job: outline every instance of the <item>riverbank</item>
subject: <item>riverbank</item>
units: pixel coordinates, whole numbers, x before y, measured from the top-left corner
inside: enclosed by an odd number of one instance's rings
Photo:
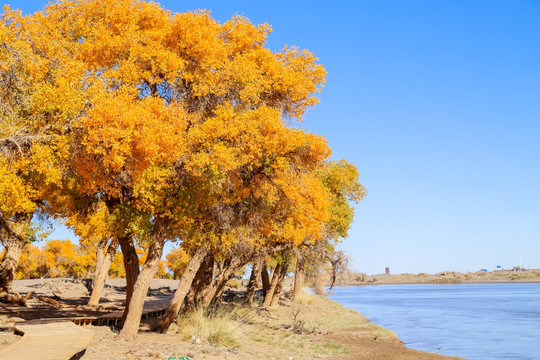
[[[112,328],[101,326],[87,326],[96,334],[81,360],[121,359],[146,360],[180,358],[186,355],[190,360],[245,359],[382,359],[459,359],[407,348],[393,332],[371,323],[362,315],[322,296],[303,294],[298,303],[293,303],[286,294],[281,298],[278,305],[267,310],[259,307],[247,307],[231,302],[221,310],[207,315],[197,311],[183,318],[164,335],[148,332],[155,319],[144,320],[134,342],[117,339],[117,332]],[[77,295],[76,300],[84,300],[86,296],[80,286],[71,286],[65,281],[57,286],[48,281],[45,288],[56,290],[61,285],[70,296]],[[0,334],[16,339],[9,330],[13,324],[8,321],[8,315],[31,316],[23,311],[12,310],[13,314],[5,313],[1,322],[3,328]],[[121,288],[107,288],[106,304],[117,303]],[[45,314],[47,310],[43,304],[35,309]],[[60,295],[62,301],[69,302],[76,298],[67,299]],[[158,280],[161,286],[165,280]]]
[[[87,360],[118,359],[148,360],[181,358],[186,355],[190,360],[245,359],[420,359],[458,359],[435,354],[408,349],[394,333],[374,324],[354,310],[349,309],[323,296],[303,294],[299,302],[294,304],[286,293],[280,300],[278,305],[272,308],[248,307],[231,302],[220,311],[205,315],[197,311],[183,318],[164,335],[148,332],[155,319],[144,320],[139,333],[134,341],[117,340],[117,330],[103,326],[86,326],[96,334],[81,359]],[[82,303],[89,298],[86,289],[81,284],[68,279],[15,281],[15,289],[22,293],[30,289],[44,295],[55,294],[63,303],[70,304]],[[52,309],[48,309],[47,305],[36,301],[27,308],[16,309],[12,305],[0,304],[0,348],[21,339],[12,332],[14,322],[51,316]],[[119,309],[123,295],[121,280],[112,280],[105,292],[105,298],[102,302],[104,308]],[[152,298],[169,296],[176,285],[175,281],[154,279],[152,287],[154,293]],[[85,310],[79,307],[65,308],[71,313]],[[54,316],[61,316],[57,310]]]
[[[115,333],[109,329],[93,327],[96,336],[82,360],[100,360],[106,352],[112,358],[129,358],[144,360],[186,356],[192,360],[201,359],[211,360],[218,359],[357,359],[411,359],[428,360],[459,359],[407,348],[393,332],[371,323],[356,311],[344,307],[333,301],[321,296],[304,294],[298,305],[286,298],[282,298],[277,306],[267,311],[254,308],[239,307],[235,309],[227,309],[226,315],[222,313],[215,314],[215,319],[202,319],[197,315],[187,318],[188,325],[181,322],[172,327],[166,335],[141,332],[134,342],[118,341],[114,339]],[[149,321],[142,326],[150,326]]]
[[[428,274],[424,273],[414,274],[409,273],[403,274],[389,274],[367,275],[363,273],[352,273],[340,280],[339,285],[366,285],[389,284],[438,284],[461,283],[483,283],[526,282],[540,282],[540,269],[533,269],[524,271],[516,271],[506,270],[487,272],[482,271],[463,273],[446,271],[435,274]]]

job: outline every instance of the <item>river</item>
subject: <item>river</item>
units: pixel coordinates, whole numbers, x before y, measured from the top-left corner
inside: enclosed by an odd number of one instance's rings
[[[516,360],[540,360],[540,283],[490,283],[486,284],[418,285],[401,284],[397,285],[375,285],[336,287],[332,290],[330,298],[350,308],[355,309],[375,323],[396,332],[398,336],[409,348],[462,357],[473,360],[511,359]]]

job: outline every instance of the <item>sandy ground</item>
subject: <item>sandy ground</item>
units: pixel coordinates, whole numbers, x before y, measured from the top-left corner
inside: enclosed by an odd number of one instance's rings
[[[250,357],[244,357],[245,354],[237,350],[217,347],[205,344],[196,344],[195,341],[184,341],[174,332],[165,335],[146,332],[141,332],[137,337],[135,341],[128,341],[116,338],[118,333],[116,330],[106,327],[99,327],[91,326],[87,328],[94,330],[95,336],[81,360],[111,360],[126,359],[135,360],[168,359],[172,357],[180,358],[185,355],[192,360],[205,359],[211,360],[226,359],[250,359]]]
[[[295,359],[399,359],[459,359],[409,349],[402,344],[394,333],[377,326],[355,311],[344,307],[324,297],[305,294],[299,303],[293,303],[286,295],[281,298],[278,306],[267,310],[256,307],[242,308],[241,320],[225,317],[223,322],[229,321],[230,328],[226,335],[232,338],[232,343],[226,346],[199,335],[192,335],[181,322],[172,326],[166,335],[152,333],[148,330],[156,319],[144,320],[135,341],[120,340],[116,328],[88,326],[96,335],[80,360],[123,359],[135,360],[172,359],[186,356],[191,360]],[[14,322],[36,318],[91,315],[121,309],[125,282],[121,279],[108,280],[101,307],[97,310],[86,307],[84,303],[88,300],[88,291],[83,284],[69,279],[25,280],[15,282],[13,290],[23,293],[30,291],[47,296],[55,296],[68,306],[64,309],[56,309],[35,299],[29,302],[28,308],[0,303],[0,348],[20,338],[12,332]],[[178,281],[153,279],[148,298],[157,299],[169,298]],[[222,324],[209,324],[215,328]]]

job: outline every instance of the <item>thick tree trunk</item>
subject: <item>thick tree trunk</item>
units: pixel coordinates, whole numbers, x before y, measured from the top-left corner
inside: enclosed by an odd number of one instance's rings
[[[253,297],[256,289],[258,285],[258,278],[261,273],[263,265],[263,258],[258,258],[254,261],[249,282],[247,288],[244,300],[244,304],[252,305],[253,301]]]
[[[25,245],[25,243],[16,238],[9,238],[2,241],[5,248],[4,256],[0,265],[0,292],[11,293],[12,291],[12,285],[20,256]]]
[[[263,261],[261,274],[261,278],[263,287],[263,296],[266,297],[266,295],[269,290],[271,285],[266,263]]]
[[[132,340],[137,334],[141,319],[145,300],[151,280],[156,273],[163,253],[163,248],[166,237],[166,232],[168,225],[168,218],[156,218],[152,236],[152,241],[149,248],[146,261],[135,283],[129,307],[125,309],[126,317],[120,335],[125,339]]]
[[[206,285],[210,284],[212,279],[213,265],[213,256],[211,255],[205,258],[196,274],[186,298],[183,310],[184,313],[188,312],[194,308],[199,299],[201,291]]]
[[[288,268],[288,264],[286,262],[281,268],[279,274],[275,272],[274,276],[278,277],[278,281],[270,302],[270,307],[276,306],[279,300],[279,299],[283,284],[285,276],[286,276]]]
[[[280,270],[283,265],[282,264],[278,264],[275,268],[274,274],[268,290],[265,295],[263,306],[267,307],[270,306],[271,301],[276,288],[278,283],[279,278],[278,274]]]
[[[126,294],[125,309],[122,318],[121,318],[118,326],[122,328],[126,318],[129,308],[132,296],[135,283],[138,277],[140,272],[139,259],[131,236],[124,236],[118,238],[122,253],[125,272],[126,272]]]
[[[87,306],[96,306],[98,305],[105,282],[108,277],[108,273],[113,259],[119,246],[118,242],[113,239],[112,243],[109,246],[105,254],[104,250],[105,250],[103,246],[98,246],[97,255],[100,251],[102,253],[101,257],[102,257],[99,268],[96,260],[96,269],[94,277],[94,282],[91,295]]]
[[[30,224],[33,214],[34,213],[26,213],[16,214],[14,223],[6,219],[0,211],[0,229],[5,236],[2,240],[2,243],[5,249],[5,252],[0,265],[0,292],[10,293],[12,290],[12,285],[20,256],[27,242],[27,238],[25,236],[21,235],[23,230]]]
[[[131,236],[126,237],[120,237],[118,240],[121,247],[123,258],[124,266],[126,273],[126,298],[130,299],[133,292],[134,286],[140,272],[139,260],[134,243],[133,242]]]
[[[203,308],[207,308],[210,304],[213,299],[216,292],[219,284],[223,279],[225,275],[225,271],[231,266],[230,261],[226,261],[219,264],[217,264],[217,269],[218,275],[214,278],[209,283],[205,283],[200,293],[201,299],[200,304]]]
[[[95,278],[99,272],[103,264],[104,258],[105,260],[105,255],[108,241],[106,240],[108,239],[103,239],[97,244],[96,253],[96,263],[95,270],[93,276],[95,280]]]
[[[305,260],[303,257],[299,256],[297,259],[295,274],[294,288],[293,295],[293,301],[297,302],[302,291],[303,286],[305,277],[304,270],[305,264]]]
[[[198,284],[197,290],[196,294],[195,299],[197,302],[201,300],[204,290],[205,289],[211,285],[213,280],[214,280],[215,265],[215,259],[213,254],[212,254],[207,257],[208,264],[207,262],[207,268],[203,278],[202,282]]]
[[[166,311],[156,326],[152,330],[159,333],[166,333],[170,326],[175,321],[186,295],[190,289],[196,274],[208,252],[207,248],[199,247],[195,252],[182,276],[178,287],[173,298]]]
[[[219,286],[218,284],[217,290],[212,301],[213,305],[213,306],[218,307],[221,305],[222,301],[223,293],[224,293],[227,282],[234,276],[234,274],[229,277],[229,278],[224,280]]]

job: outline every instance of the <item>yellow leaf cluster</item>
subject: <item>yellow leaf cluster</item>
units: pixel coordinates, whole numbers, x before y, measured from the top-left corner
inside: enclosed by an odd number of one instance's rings
[[[19,212],[25,213],[32,212],[36,206],[31,200],[34,196],[35,190],[28,186],[17,174],[12,167],[8,164],[6,160],[0,157],[0,210],[2,213],[7,215]]]

